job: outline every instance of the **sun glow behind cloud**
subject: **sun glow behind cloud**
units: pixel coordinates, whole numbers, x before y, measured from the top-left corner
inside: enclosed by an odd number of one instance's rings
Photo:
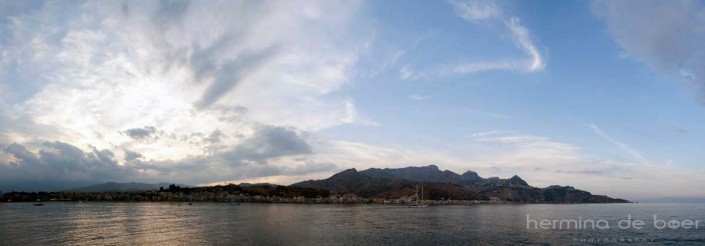
[[[3,132],[3,143],[21,143],[34,148],[41,146],[44,141],[60,141],[83,147],[91,146],[111,151],[120,165],[128,165],[135,159],[154,163],[140,168],[140,173],[150,173],[164,165],[182,160],[205,158],[217,164],[216,156],[243,144],[265,125],[294,126],[300,131],[311,131],[341,124],[351,124],[368,122],[360,118],[351,99],[344,97],[324,97],[346,83],[365,38],[364,30],[357,33],[346,32],[360,3],[352,1],[341,4],[322,2],[280,2],[258,3],[235,1],[227,3],[207,2],[146,2],[74,3],[48,2],[16,11],[2,31],[7,34],[3,47],[13,44],[13,49],[4,49],[3,56],[4,65],[14,60],[22,62],[3,66],[4,71],[12,68],[23,72],[2,86],[19,91],[27,88],[26,100],[2,101],[14,105],[6,115],[15,119],[28,118],[29,128],[51,128],[50,134],[39,134],[32,130]],[[129,129],[151,128],[148,135],[137,137],[126,134]],[[343,7],[347,12],[334,12],[329,9]]]

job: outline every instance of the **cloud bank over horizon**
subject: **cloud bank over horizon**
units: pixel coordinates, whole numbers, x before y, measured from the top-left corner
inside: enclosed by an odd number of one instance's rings
[[[328,162],[317,165],[308,157],[313,153],[300,134],[341,124],[354,124],[364,122],[356,113],[352,100],[345,97],[326,97],[348,81],[358,52],[365,43],[364,33],[347,33],[360,3],[348,2],[342,5],[323,2],[280,2],[258,3],[240,1],[227,3],[213,2],[160,2],[64,2],[8,3],[2,24],[2,111],[3,130],[0,134],[6,158],[2,167],[5,180],[60,179],[130,180],[173,179],[180,182],[201,183],[277,175],[284,170],[302,174],[330,170]],[[298,158],[277,166],[268,161],[291,156]],[[331,8],[345,8],[347,13],[332,13]]]
[[[458,173],[473,170],[486,177],[519,175],[534,186],[569,185],[596,193],[629,198],[667,195],[705,196],[704,192],[682,180],[705,182],[705,171],[700,164],[705,157],[697,148],[705,135],[703,107],[694,100],[684,101],[682,95],[703,95],[705,62],[704,4],[694,1],[636,3],[628,2],[565,3],[565,17],[524,11],[522,3],[456,0],[436,3],[387,3],[359,1],[106,1],[0,1],[0,187],[37,181],[76,182],[169,182],[196,185],[229,182],[266,182],[289,184],[302,180],[325,178],[346,168],[398,167],[434,164]],[[662,76],[689,83],[692,88],[652,78]],[[573,30],[583,30],[600,38],[588,39]],[[581,62],[592,62],[587,80]],[[598,83],[609,75],[620,83]],[[640,11],[628,11],[634,4]]]

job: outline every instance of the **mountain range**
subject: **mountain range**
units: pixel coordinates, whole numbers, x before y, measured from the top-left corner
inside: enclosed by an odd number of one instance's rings
[[[361,171],[354,169],[345,170],[326,179],[305,181],[293,184],[288,187],[311,188],[325,190],[336,193],[351,193],[361,197],[370,198],[398,199],[416,194],[416,188],[420,186],[425,188],[424,199],[435,200],[451,199],[456,200],[486,200],[497,199],[513,202],[540,203],[624,203],[629,201],[597,195],[568,186],[560,186],[556,185],[543,188],[533,187],[520,177],[516,175],[507,179],[496,177],[482,178],[474,171],[467,171],[461,174],[446,170],[441,170],[434,165],[417,167],[393,168],[372,168]],[[19,185],[41,191],[107,192],[134,191],[167,189],[171,183],[160,183],[156,184],[132,182],[126,183],[109,182],[91,185],[80,182],[58,182],[50,183],[46,181]],[[240,187],[275,187],[280,186],[273,184],[252,184],[242,183]],[[43,187],[53,187],[50,191]],[[186,185],[178,185],[182,187],[190,187]],[[23,190],[14,188],[9,190]]]
[[[460,174],[447,170],[443,171],[434,165],[420,167],[392,168],[372,168],[361,171],[354,169],[349,169],[322,180],[310,180],[297,183],[292,185],[297,187],[324,189],[340,193],[352,193],[362,197],[375,198],[398,198],[415,194],[415,187],[423,186],[427,191],[423,198],[434,200],[448,199],[465,200],[488,200],[493,198],[514,202],[543,203],[625,203],[629,201],[594,194],[568,186],[551,186],[544,188],[533,187],[517,175],[507,179],[503,179],[496,177],[482,178],[476,172],[470,171]]]

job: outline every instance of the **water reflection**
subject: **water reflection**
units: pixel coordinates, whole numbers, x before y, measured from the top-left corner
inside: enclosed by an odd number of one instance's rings
[[[2,203],[0,207],[0,245],[94,245],[98,244],[121,245],[252,245],[371,244],[585,244],[573,242],[575,238],[617,237],[650,238],[658,241],[654,244],[675,242],[695,245],[705,243],[701,238],[702,230],[611,230],[604,231],[588,230],[530,230],[526,228],[526,214],[536,219],[585,218],[611,218],[612,227],[616,228],[616,222],[631,213],[636,218],[647,220],[654,214],[667,218],[700,219],[705,215],[705,207],[698,205],[638,205],[634,204],[586,205],[514,205],[436,206],[420,209],[411,209],[404,207],[373,205],[300,205],[278,204],[243,204],[239,206],[229,204],[197,203],[191,205],[176,203],[90,203],[83,205],[71,203],[50,203],[43,207],[35,207],[30,204],[14,203]]]

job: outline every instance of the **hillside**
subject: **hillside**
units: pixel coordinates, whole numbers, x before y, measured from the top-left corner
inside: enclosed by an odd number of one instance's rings
[[[372,177],[366,174],[371,172],[359,172],[354,169],[349,169],[332,176],[324,180],[310,180],[290,185],[296,187],[324,189],[340,193],[352,193],[362,197],[371,198],[384,198],[395,199],[415,194],[417,185],[423,185],[426,191],[423,198],[434,200],[447,199],[451,198],[461,200],[486,200],[490,198],[481,196],[477,192],[467,189],[455,184],[444,182],[418,182],[385,175],[382,173],[376,177]]]
[[[497,177],[483,178],[473,171],[467,171],[461,175],[447,170],[443,171],[434,165],[420,167],[392,168],[372,168],[359,172],[355,169],[349,169],[336,174],[327,179],[303,181],[292,185],[297,187],[323,189],[339,193],[350,193],[369,198],[398,198],[415,194],[415,186],[423,186],[427,192],[423,198],[434,200],[446,199],[469,200],[487,200],[493,197],[512,202],[547,203],[623,203],[628,201],[621,199],[614,199],[606,196],[596,195],[568,186],[552,186],[544,188],[533,187],[517,175],[507,179],[502,179]]]

